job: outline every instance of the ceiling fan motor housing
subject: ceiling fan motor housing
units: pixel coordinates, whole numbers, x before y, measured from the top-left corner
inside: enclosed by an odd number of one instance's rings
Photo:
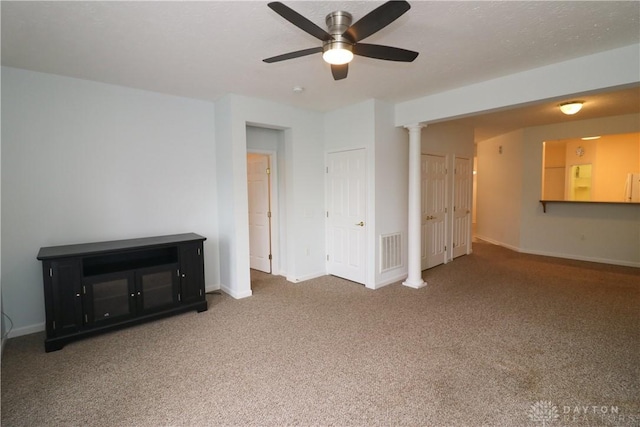
[[[336,11],[327,15],[325,21],[328,28],[328,33],[332,35],[333,39],[323,43],[323,53],[331,49],[342,49],[350,51],[352,50],[352,43],[346,38],[343,35],[351,25],[353,19],[351,14],[345,11]]]

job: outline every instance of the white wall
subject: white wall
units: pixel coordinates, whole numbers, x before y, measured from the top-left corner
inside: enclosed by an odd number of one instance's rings
[[[474,150],[474,128],[467,126],[462,126],[446,122],[431,124],[422,129],[421,136],[421,153],[445,156],[447,163],[447,170],[450,171],[447,175],[447,202],[448,208],[446,233],[447,239],[445,243],[448,249],[446,257],[447,261],[453,259],[453,217],[454,185],[455,175],[453,172],[455,168],[455,157],[461,157],[466,158],[473,162]]]
[[[375,137],[375,121],[374,112],[375,100],[368,100],[360,103],[341,108],[324,114],[324,126],[325,130],[324,141],[324,147],[326,152],[363,148],[370,150],[374,147]]]
[[[2,199],[1,184],[0,186],[0,359],[1,359],[6,339],[5,335],[7,330],[5,323],[4,308],[2,300],[2,273],[1,261],[2,257],[1,244],[2,229],[1,225],[2,223],[1,219],[2,215]],[[1,175],[2,154],[2,139],[0,135],[0,177]],[[2,72],[0,68],[0,79]],[[1,84],[0,86],[0,97],[1,95]]]
[[[538,68],[400,103],[395,105],[395,124],[399,126],[421,123],[436,123],[451,119],[533,103],[543,100],[562,99],[570,95],[593,92],[640,83],[640,45],[635,44]],[[505,170],[492,170],[491,158],[498,162],[494,146],[491,156],[485,158],[485,169],[481,164],[479,147],[478,164],[478,216],[477,220],[478,232],[489,240],[526,251],[633,265],[638,265],[639,240],[637,207],[627,206],[593,206],[591,215],[597,216],[598,221],[585,221],[578,219],[586,214],[576,206],[555,206],[556,211],[567,217],[563,224],[578,224],[578,229],[583,230],[585,226],[598,227],[611,215],[612,220],[597,233],[584,235],[585,240],[593,240],[593,244],[584,244],[583,233],[572,232],[580,238],[580,245],[573,243],[569,247],[556,239],[567,234],[553,235],[549,242],[543,237],[555,227],[545,227],[549,221],[530,217],[539,208],[539,190],[531,190],[530,185],[540,186],[540,179],[522,180],[521,176],[510,177],[522,183],[523,188],[519,190],[510,185],[507,191],[520,198],[519,202],[503,199],[494,201],[504,206],[500,217],[509,222],[500,226],[487,200],[498,197],[494,192],[485,197],[480,190],[483,168],[488,175],[484,179],[494,178],[497,185],[503,185],[500,174],[506,175]],[[509,144],[513,150],[521,150],[521,156],[542,155],[530,152],[531,148],[520,135],[515,142]],[[611,236],[622,237],[622,247],[611,240]],[[534,173],[527,162],[527,177]],[[483,223],[483,210],[485,219],[491,218],[492,224]],[[485,196],[490,186],[485,184]],[[505,155],[518,154],[511,150]],[[565,231],[576,228],[570,225]],[[558,224],[557,229],[564,227]]]
[[[578,93],[640,82],[640,46],[634,45],[528,71],[391,106],[371,100],[324,115],[275,103],[234,95],[210,103],[103,84],[7,68],[2,69],[1,233],[0,238],[2,304],[16,324],[16,335],[42,329],[44,320],[41,268],[35,257],[40,246],[194,231],[209,238],[205,244],[207,288],[221,287],[236,298],[250,295],[246,173],[246,124],[282,129],[284,137],[285,177],[287,232],[285,238],[287,278],[296,283],[325,273],[324,196],[324,156],[327,150],[359,146],[368,148],[369,181],[377,184],[369,189],[369,215],[377,226],[369,235],[371,243],[387,230],[405,229],[404,178],[393,180],[405,165],[406,155],[392,156],[393,141],[408,140],[396,126],[424,122],[433,123],[451,118]],[[568,206],[556,207],[555,217],[540,215],[539,196],[538,181],[524,181],[521,196],[520,238],[506,235],[504,244],[516,239],[521,250],[606,260],[614,256],[617,261],[638,266],[638,207],[597,207],[586,214]],[[555,230],[568,229],[591,244],[566,247],[551,245],[533,230]],[[390,279],[375,274],[376,268],[368,270],[368,286],[376,287]],[[522,156],[536,155],[528,145],[529,133],[521,144]],[[585,227],[601,226],[597,233],[583,234]],[[390,170],[384,171],[380,165],[388,155]],[[367,257],[377,259],[377,243]],[[523,173],[530,173],[531,164],[524,162]],[[567,224],[576,224],[579,234]],[[395,126],[390,126],[391,109]],[[388,206],[398,205],[397,213]]]
[[[219,249],[220,259],[220,277],[221,289],[237,298],[251,296],[249,269],[248,241],[248,208],[242,211],[242,206],[237,206],[241,201],[236,201],[236,194],[247,194],[246,185],[246,138],[244,138],[244,124],[239,128],[233,125],[233,109],[231,96],[228,96],[216,103],[215,125],[216,137],[216,167],[218,190]],[[238,246],[242,247],[238,240],[242,238],[246,239],[246,261],[237,253],[241,250]],[[244,177],[239,177],[236,169],[244,161]],[[242,145],[233,144],[234,139],[245,140]],[[238,234],[243,232],[242,224],[247,224],[245,232],[238,238]],[[240,220],[236,221],[236,215],[241,216]]]
[[[523,134],[522,129],[478,143],[477,151],[477,236],[484,240],[510,248],[514,250],[519,250],[521,245],[520,237],[523,182]]]
[[[518,73],[397,104],[395,111],[395,124],[400,126],[423,122],[431,123],[520,105],[524,105],[542,100],[562,98],[566,96],[607,88],[635,84],[640,81],[640,45],[636,44],[625,47],[614,49]]]
[[[9,68],[2,68],[2,290],[5,310],[15,323],[14,335],[43,330],[44,308],[41,266],[36,257],[39,247],[189,232],[194,232],[209,238],[205,243],[205,275],[207,289],[219,288],[218,241],[214,136],[214,105],[210,103],[92,82]]]
[[[408,131],[394,125],[394,105],[371,99],[351,105],[325,114],[325,153],[362,148],[366,150],[367,180],[367,211],[365,223],[371,225],[367,230],[367,258],[365,286],[373,290],[407,278],[407,260],[406,245],[407,241],[408,171]],[[401,267],[384,272],[380,272],[380,235],[401,233],[403,244],[403,262]]]
[[[423,154],[430,153],[448,154],[452,156],[457,155],[461,157],[473,158],[475,149],[474,142],[474,131],[473,127],[454,124],[445,122],[439,123],[431,124],[422,129],[421,138],[421,150]]]
[[[478,143],[478,180],[477,203],[478,207],[477,228],[478,237],[522,252],[582,260],[640,267],[640,205],[584,203],[579,204],[561,203],[548,204],[546,214],[540,204],[542,180],[542,141],[547,140],[564,139],[599,134],[610,134],[636,132],[640,127],[640,115],[627,115],[604,118],[569,122],[523,129]],[[503,146],[503,154],[498,153],[498,146]]]
[[[282,145],[284,142],[284,135],[282,130],[260,127],[258,126],[248,125],[246,129],[247,145],[248,151],[263,152],[270,151],[274,151],[278,154],[284,154],[284,148]]]
[[[408,130],[394,125],[394,105],[375,100],[375,106],[375,194],[375,225],[374,240],[371,247],[375,261],[375,289],[407,278],[407,252],[406,247],[408,240],[407,232],[408,228],[408,187],[409,141]],[[401,232],[403,245],[402,252],[402,267],[380,273],[380,249],[379,240],[381,235]]]
[[[247,124],[284,130],[284,141],[287,233],[285,246],[287,271],[287,280],[294,282],[301,281],[324,274],[324,198],[317,195],[323,194],[323,121],[320,113],[303,110],[272,102],[235,95],[228,95],[216,104],[216,140],[219,184],[220,228],[221,243],[220,254],[222,289],[237,299],[251,295],[249,265],[248,215],[246,155],[247,142],[246,129]]]
[[[520,249],[524,252],[615,264],[640,267],[640,205],[618,204],[547,204],[547,213],[543,213],[540,203],[542,174],[542,142],[546,139],[563,139],[595,135],[640,132],[640,115],[633,114],[588,120],[574,121],[558,124],[528,128],[523,130],[523,175]]]
[[[376,224],[375,193],[375,117],[375,100],[369,100],[345,107],[324,114],[324,125],[325,131],[324,146],[325,150],[324,161],[326,166],[326,157],[329,153],[347,150],[364,149],[366,156],[366,217],[364,218],[367,250],[365,272],[365,286],[369,288],[375,288],[375,266],[376,230],[370,224]]]

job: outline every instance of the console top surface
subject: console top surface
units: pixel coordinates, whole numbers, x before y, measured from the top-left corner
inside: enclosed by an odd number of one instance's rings
[[[76,244],[60,246],[42,247],[37,256],[37,260],[44,260],[58,258],[89,255],[122,250],[132,250],[140,248],[150,248],[156,246],[164,246],[174,244],[207,240],[207,238],[194,233],[178,234],[140,238],[89,243]]]

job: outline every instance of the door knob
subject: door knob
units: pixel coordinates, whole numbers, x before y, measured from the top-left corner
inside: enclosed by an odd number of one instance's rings
[[[363,221],[359,221],[361,222],[354,224],[357,226],[362,226],[360,227],[364,226],[364,222]]]

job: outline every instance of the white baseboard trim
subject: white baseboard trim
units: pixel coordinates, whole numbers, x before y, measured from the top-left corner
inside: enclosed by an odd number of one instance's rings
[[[41,323],[12,329],[7,336],[1,343],[2,351],[7,340],[7,339],[40,332],[45,330],[45,323],[43,322]],[[216,291],[221,290],[220,285],[214,286],[205,286],[205,292]],[[221,289],[226,293],[238,299],[243,298],[242,296],[238,297],[234,296],[231,292],[228,292],[227,290]],[[247,296],[251,296],[250,292]]]
[[[640,262],[625,261],[610,259],[602,258],[588,257],[570,254],[557,253],[553,252],[529,250],[521,249],[519,252],[527,254],[553,257],[567,259],[590,262],[630,267],[640,268]]]
[[[519,247],[514,246],[489,238],[480,235],[476,235],[475,237],[480,240],[496,245],[501,246],[514,251],[519,252],[521,251]]]
[[[216,284],[218,285],[213,285],[205,286],[205,292],[207,293],[215,291],[217,291],[221,290],[221,288],[220,284]]]
[[[369,288],[374,290],[396,283],[404,281],[407,277],[407,273],[406,272],[404,273],[399,275],[374,284],[373,287]]]
[[[299,277],[294,277],[288,276],[287,275],[286,280],[293,283],[297,283],[325,276],[327,275],[326,272],[318,272],[316,273],[315,273]]]
[[[501,246],[520,253],[567,259],[590,262],[631,267],[640,268],[640,262],[627,261],[603,258],[580,256],[582,255],[569,254],[547,251],[529,250],[516,247],[488,238],[476,234],[477,239],[496,245]]]
[[[241,299],[246,298],[252,296],[252,291],[250,290],[243,292],[238,292],[233,290],[226,286],[222,285],[221,284],[220,289],[221,291],[229,295],[235,299]]]
[[[34,333],[40,332],[45,330],[45,323],[43,322],[41,323],[12,329],[8,335],[8,338],[12,338],[20,336],[27,335]]]

